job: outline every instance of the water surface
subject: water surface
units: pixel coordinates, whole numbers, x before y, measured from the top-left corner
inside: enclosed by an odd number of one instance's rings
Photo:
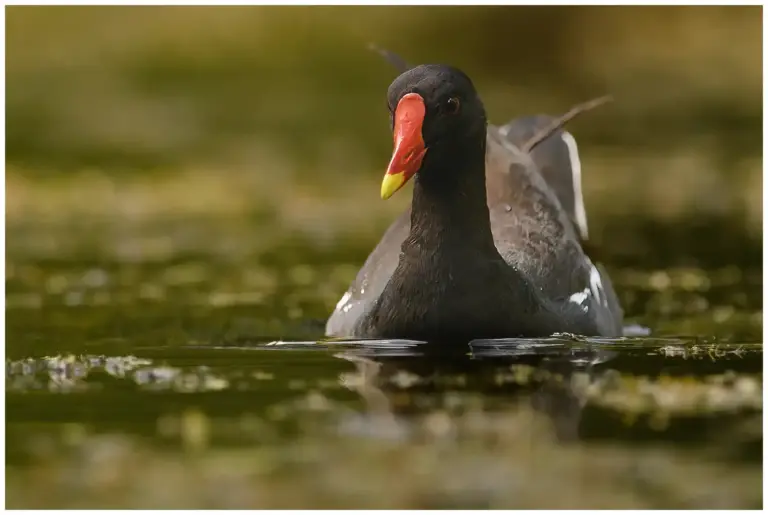
[[[7,319],[6,402],[8,504],[13,507],[128,508],[550,507],[699,508],[756,507],[761,506],[762,366],[760,271],[739,267],[650,269],[616,266],[612,271],[631,323],[654,328],[652,336],[609,339],[556,336],[545,339],[480,340],[452,348],[412,341],[322,341],[322,322],[356,270],[351,257],[323,254],[298,239],[265,241],[246,237],[257,221],[138,225],[89,224],[86,232],[50,222],[11,226],[6,283]]]

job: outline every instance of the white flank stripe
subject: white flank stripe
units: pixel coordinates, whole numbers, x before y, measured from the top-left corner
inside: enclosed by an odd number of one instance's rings
[[[562,131],[562,139],[568,149],[570,164],[571,164],[574,196],[574,205],[576,221],[579,231],[583,239],[588,239],[588,231],[586,214],[582,192],[581,177],[581,166],[577,143],[572,135],[566,131]]]

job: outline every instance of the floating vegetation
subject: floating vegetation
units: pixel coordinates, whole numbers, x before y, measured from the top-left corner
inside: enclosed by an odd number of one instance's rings
[[[730,413],[745,410],[762,411],[762,377],[739,375],[728,373],[702,377],[689,376],[679,377],[662,376],[657,378],[626,376],[616,373],[607,373],[587,387],[585,393],[589,403],[598,406],[610,408],[619,412],[635,414],[647,413],[662,414],[666,417],[673,416],[690,416],[706,414]]]
[[[43,390],[65,392],[80,391],[105,387],[104,376],[125,382],[145,390],[170,390],[182,393],[187,392],[217,391],[226,389],[230,386],[227,380],[212,373],[208,366],[198,366],[185,369],[177,367],[153,365],[152,360],[130,356],[118,357],[70,355],[8,361],[6,363],[6,389],[10,391],[28,391]]]

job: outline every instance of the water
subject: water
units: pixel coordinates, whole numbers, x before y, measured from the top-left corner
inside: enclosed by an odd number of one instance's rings
[[[761,272],[743,266],[644,268],[625,266],[611,269],[631,324],[654,328],[653,335],[610,339],[561,337],[470,342],[464,349],[408,341],[322,341],[322,322],[355,271],[357,257],[290,235],[262,240],[248,235],[270,231],[259,219],[84,223],[44,221],[9,225],[6,295],[7,490],[9,507],[130,508],[368,508],[515,507],[720,508],[761,506],[762,391]]]

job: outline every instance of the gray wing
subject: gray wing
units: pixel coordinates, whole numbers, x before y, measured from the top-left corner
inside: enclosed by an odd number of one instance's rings
[[[552,307],[571,317],[587,319],[603,335],[621,335],[622,312],[609,277],[601,267],[595,266],[584,252],[579,241],[586,231],[586,225],[580,228],[578,222],[578,205],[583,211],[583,201],[580,194],[580,177],[575,181],[568,146],[569,135],[563,138],[564,131],[556,131],[528,154],[519,148],[542,126],[548,125],[551,118],[541,116],[517,119],[498,129],[489,128],[487,163],[487,175],[491,223],[495,243],[504,260],[523,274]],[[575,206],[571,211],[564,206]],[[573,186],[577,181],[579,188]]]
[[[378,298],[398,265],[401,246],[410,231],[410,207],[399,216],[389,227],[380,241],[371,253],[347,291],[338,302],[334,311],[328,320],[326,326],[326,336],[335,337],[347,337],[354,336],[359,320],[363,315]]]
[[[588,236],[587,220],[582,191],[581,165],[577,143],[572,135],[567,131],[560,129],[534,148],[531,153],[531,157],[548,186],[552,189],[577,230],[581,239],[586,240]],[[536,115],[518,118],[499,128],[499,134],[514,145],[520,148],[537,132],[552,123],[555,118],[547,115]]]

